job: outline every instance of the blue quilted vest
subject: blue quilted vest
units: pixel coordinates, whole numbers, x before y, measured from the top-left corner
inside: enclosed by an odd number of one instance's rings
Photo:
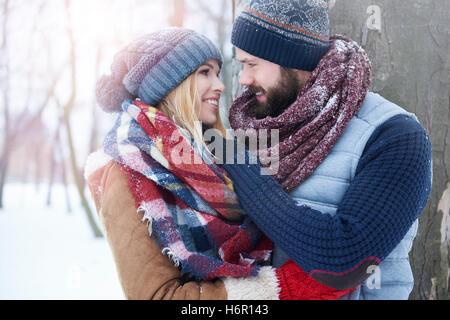
[[[308,206],[325,214],[334,215],[340,202],[347,190],[354,177],[357,166],[364,149],[373,132],[388,119],[400,114],[405,114],[417,120],[415,115],[388,101],[376,93],[369,92],[358,113],[349,123],[344,133],[339,139],[327,157],[316,169],[311,176],[289,194],[300,204]],[[372,274],[359,288],[342,299],[372,299],[394,300],[407,299],[413,287],[414,280],[409,261],[409,253],[418,228],[418,220],[416,220],[401,242],[396,247],[382,262],[379,267],[367,272]],[[273,266],[279,267],[290,258],[276,245],[274,249]]]

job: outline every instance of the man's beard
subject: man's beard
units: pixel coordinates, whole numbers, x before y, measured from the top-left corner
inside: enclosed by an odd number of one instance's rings
[[[260,102],[255,98],[249,108],[250,115],[258,119],[264,118],[268,116],[275,117],[279,116],[281,114],[296,100],[301,88],[297,74],[291,69],[281,67],[281,78],[277,86],[271,88],[266,91],[261,87],[249,86],[249,91],[255,94],[261,92],[266,95],[266,102]]]

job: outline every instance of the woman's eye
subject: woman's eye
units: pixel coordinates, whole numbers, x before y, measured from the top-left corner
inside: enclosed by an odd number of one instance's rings
[[[206,70],[200,70],[200,74],[204,75],[208,75],[209,71],[209,69],[204,69]]]

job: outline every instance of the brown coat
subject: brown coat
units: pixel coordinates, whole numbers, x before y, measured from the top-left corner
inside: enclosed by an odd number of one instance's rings
[[[150,237],[146,224],[142,220],[140,215],[136,211],[133,197],[128,188],[128,178],[120,169],[119,165],[115,161],[110,161],[105,165],[94,171],[88,178],[88,184],[107,240],[112,251],[122,288],[127,299],[199,300],[205,299],[210,300],[216,299],[221,300],[227,299],[227,293],[223,281],[219,279],[215,281],[198,283],[194,281],[184,280],[180,273],[179,269],[174,266],[167,256],[163,255],[155,240]]]

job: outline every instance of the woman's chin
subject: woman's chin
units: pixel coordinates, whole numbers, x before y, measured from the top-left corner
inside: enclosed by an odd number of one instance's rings
[[[216,123],[217,119],[216,117],[210,117],[210,118],[202,120],[201,122],[205,125],[212,127],[215,123]]]

